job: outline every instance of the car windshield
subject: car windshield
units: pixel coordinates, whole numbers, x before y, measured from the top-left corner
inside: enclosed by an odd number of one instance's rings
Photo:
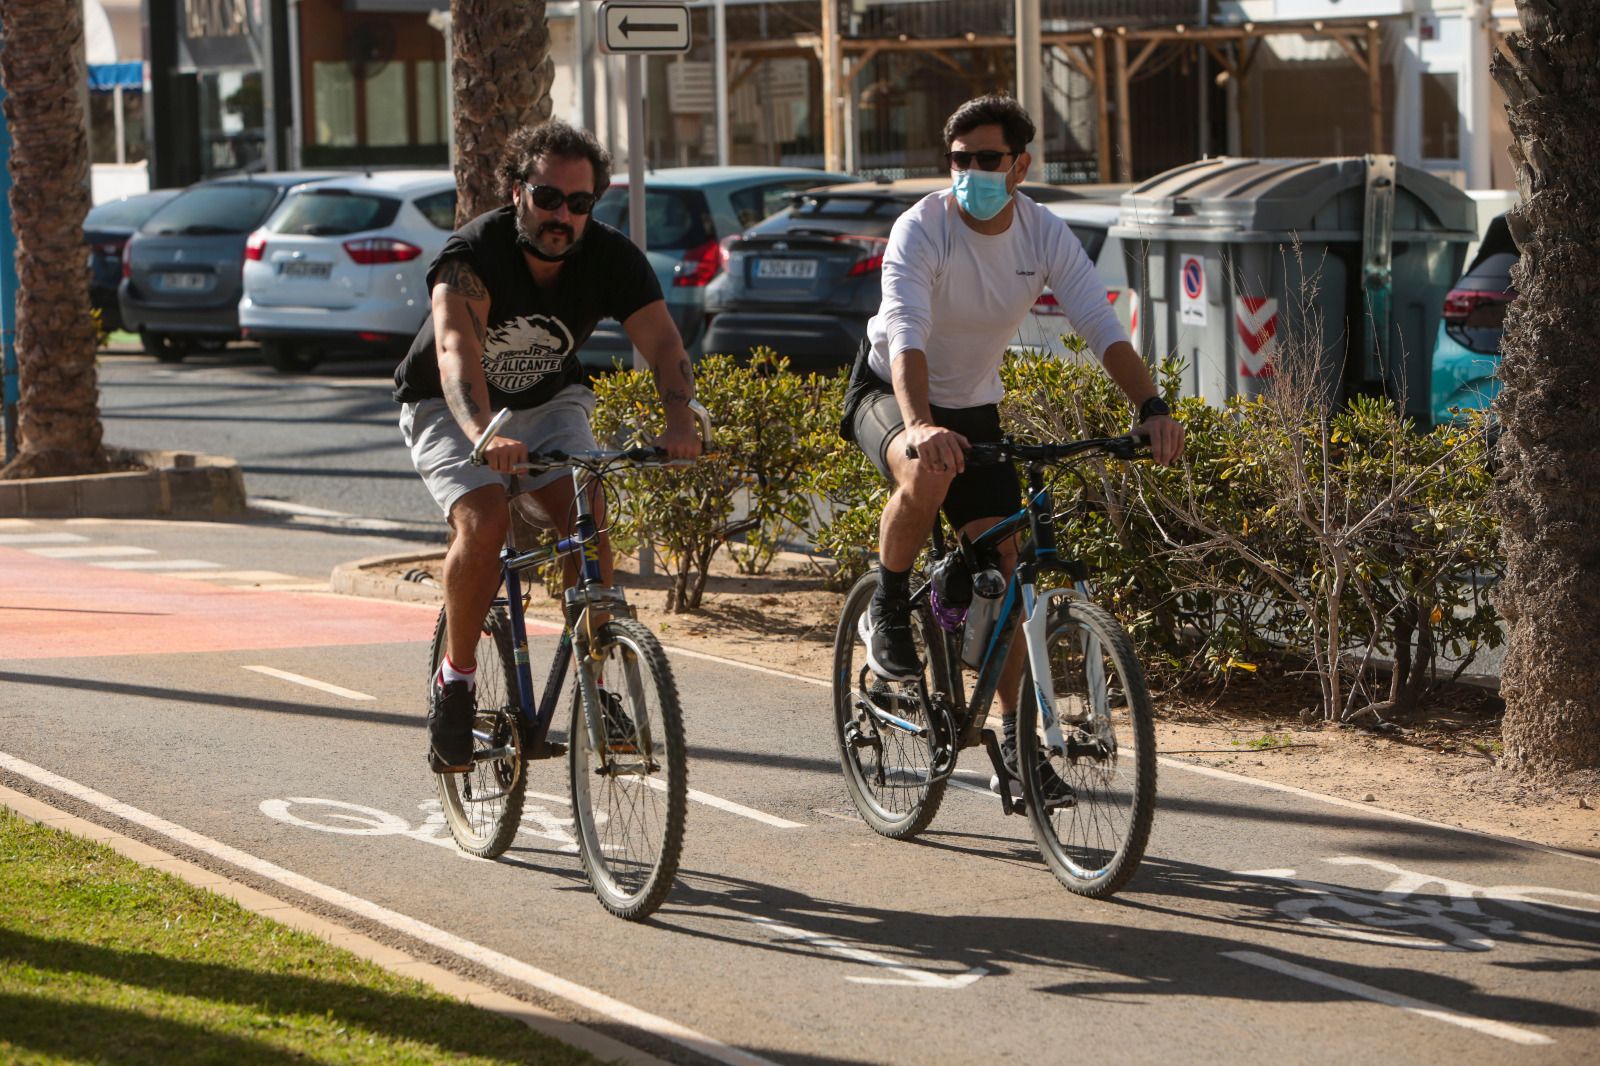
[[[647,245],[649,251],[682,251],[703,245],[714,239],[714,231],[709,219],[705,197],[697,191],[688,189],[647,189],[645,194]],[[593,211],[593,218],[627,234],[629,229],[628,190],[625,185],[612,185],[597,203]]]
[[[170,194],[152,194],[129,197],[125,199],[107,202],[93,208],[86,216],[84,222],[84,228],[120,227],[133,228],[140,226],[158,209],[172,198]]]
[[[177,196],[154,213],[141,228],[143,233],[164,235],[244,234],[258,226],[277,199],[281,189],[276,185],[253,182],[228,182],[194,187]]]
[[[897,217],[910,206],[912,202],[880,197],[846,196],[806,196],[788,209],[760,223],[746,232],[747,238],[808,231],[871,236],[886,236]]]
[[[386,227],[394,221],[400,205],[399,200],[375,195],[353,193],[345,190],[312,188],[292,195],[272,218],[267,227],[270,232],[291,235],[324,236],[343,235]]]

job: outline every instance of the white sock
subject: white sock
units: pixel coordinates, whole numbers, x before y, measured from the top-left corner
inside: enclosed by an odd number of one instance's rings
[[[441,686],[448,683],[463,682],[467,684],[470,689],[475,689],[476,667],[469,670],[461,670],[454,665],[446,654],[442,659],[438,675],[435,682]]]

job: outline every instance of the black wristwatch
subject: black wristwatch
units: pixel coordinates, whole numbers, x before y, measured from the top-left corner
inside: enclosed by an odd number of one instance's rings
[[[1142,423],[1155,416],[1168,416],[1172,413],[1170,407],[1160,395],[1154,395],[1142,402],[1138,410],[1138,423]]]

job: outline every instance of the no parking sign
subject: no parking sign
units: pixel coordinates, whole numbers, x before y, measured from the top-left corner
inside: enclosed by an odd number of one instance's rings
[[[1180,322],[1184,325],[1205,326],[1207,322],[1207,313],[1205,295],[1205,272],[1202,257],[1195,255],[1182,256],[1180,264]]]

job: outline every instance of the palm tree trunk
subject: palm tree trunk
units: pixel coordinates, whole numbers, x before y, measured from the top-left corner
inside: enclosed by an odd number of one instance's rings
[[[452,0],[453,91],[455,151],[454,169],[458,188],[457,225],[504,204],[494,175],[508,137],[517,129],[546,121],[552,114],[550,90],[554,75],[544,0]]]
[[[0,474],[12,478],[67,475],[107,469],[99,412],[95,357],[97,340],[89,305],[87,257],[81,225],[90,205],[86,124],[82,95],[85,90],[82,9],[77,0],[0,0],[0,21],[6,37],[0,53],[0,75],[6,90],[4,110],[11,138],[12,214],[17,243],[16,348],[19,376],[18,455]]]
[[[1508,767],[1533,774],[1600,767],[1600,538],[1594,534],[1600,519],[1600,333],[1600,46],[1600,4],[1541,0],[1518,0],[1523,31],[1506,38],[1516,63],[1497,54],[1491,72],[1506,91],[1521,204],[1508,218],[1522,258],[1512,274],[1519,296],[1506,314],[1498,410],[1503,464],[1496,496],[1507,568],[1499,601],[1511,626],[1502,690],[1507,706],[1502,732]]]

